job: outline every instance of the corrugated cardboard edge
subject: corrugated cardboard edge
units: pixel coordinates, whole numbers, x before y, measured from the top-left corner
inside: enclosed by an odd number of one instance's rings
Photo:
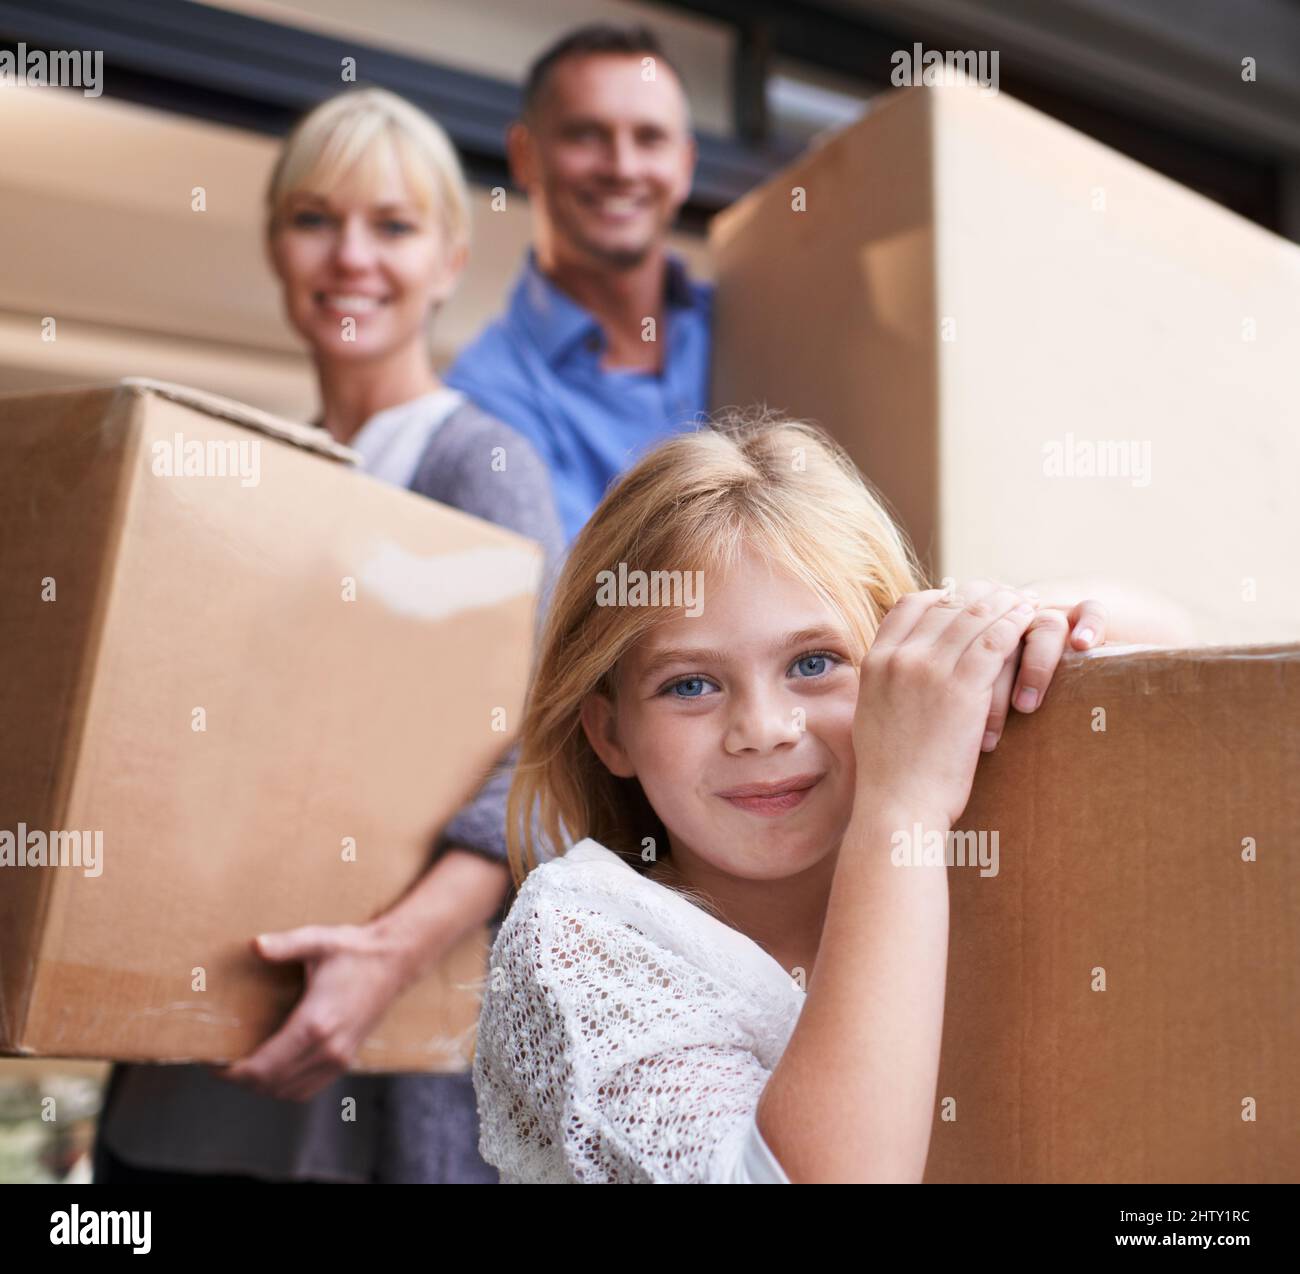
[[[1300,639],[1293,642],[1268,642],[1253,644],[1166,646],[1133,644],[1098,648],[1089,652],[1067,653],[1048,693],[1059,697],[1076,689],[1082,681],[1089,688],[1113,677],[1134,677],[1143,694],[1181,692],[1198,688],[1207,667],[1217,665],[1274,664],[1280,676],[1300,662]]]
[[[325,430],[288,420],[243,403],[208,392],[147,377],[129,376],[118,381],[121,388],[133,394],[154,394],[207,414],[230,422],[349,465],[359,465],[362,459],[359,453],[335,441]]]
[[[103,424],[111,428],[120,420],[126,436],[106,534],[99,541],[99,562],[95,577],[95,598],[78,680],[71,699],[65,744],[50,806],[50,824],[56,828],[66,826],[72,788],[79,770],[89,706],[92,698],[99,653],[115,580],[118,548],[127,518],[127,510],[137,471],[136,457],[140,443],[138,420],[140,393],[107,395]],[[25,1042],[29,1009],[44,971],[51,966],[46,953],[66,894],[68,872],[47,869],[36,928],[39,938],[11,1036],[14,1055],[39,1055],[39,1051]]]

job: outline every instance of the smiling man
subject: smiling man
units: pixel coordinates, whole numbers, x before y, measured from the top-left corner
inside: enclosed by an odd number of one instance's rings
[[[653,443],[690,425],[707,409],[712,289],[688,278],[682,261],[667,252],[667,235],[690,190],[696,158],[687,101],[680,79],[651,31],[598,25],[577,29],[547,50],[533,65],[525,83],[522,115],[507,134],[508,157],[515,183],[529,195],[533,224],[532,245],[507,309],[462,353],[445,379],[530,439],[549,465],[557,505],[568,541],[577,535],[612,480]]]

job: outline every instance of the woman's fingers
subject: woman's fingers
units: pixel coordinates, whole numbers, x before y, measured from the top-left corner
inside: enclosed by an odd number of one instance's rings
[[[311,1100],[346,1072],[346,1067],[340,1064],[333,1058],[322,1060],[292,1079],[278,1085],[271,1095],[283,1100],[303,1102]]]

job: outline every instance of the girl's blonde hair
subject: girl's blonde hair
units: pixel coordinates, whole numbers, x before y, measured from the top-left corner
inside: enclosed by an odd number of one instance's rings
[[[844,449],[819,427],[766,412],[730,412],[654,448],[613,485],[572,545],[552,596],[521,724],[519,756],[508,800],[506,841],[516,886],[538,862],[539,839],[555,854],[589,835],[643,872],[642,841],[652,836],[657,853],[668,850],[668,834],[637,781],[611,775],[592,748],[580,723],[581,703],[594,691],[616,698],[618,661],[651,629],[680,615],[680,608],[600,605],[596,600],[600,571],[704,571],[704,581],[721,578],[747,547],[807,584],[839,618],[854,646],[855,664],[864,656],[883,618],[899,597],[923,587],[924,574],[910,545]]]
[[[267,232],[274,234],[287,198],[300,188],[326,195],[346,182],[359,181],[365,188],[379,185],[388,163],[396,163],[418,204],[438,219],[451,249],[469,245],[470,211],[467,183],[454,147],[443,128],[432,118],[401,96],[381,88],[359,88],[335,95],[316,106],[298,122],[283,145],[267,188]]]

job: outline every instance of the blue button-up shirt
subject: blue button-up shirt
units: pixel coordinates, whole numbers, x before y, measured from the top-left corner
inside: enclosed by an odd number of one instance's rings
[[[708,403],[713,288],[689,279],[680,258],[668,257],[664,315],[657,338],[667,343],[661,372],[601,368],[606,341],[599,320],[541,274],[531,250],[504,315],[491,323],[461,354],[444,380],[485,410],[513,427],[531,442],[550,468],[556,505],[568,543],[572,541],[597,506],[611,481],[658,441],[695,425]]]

